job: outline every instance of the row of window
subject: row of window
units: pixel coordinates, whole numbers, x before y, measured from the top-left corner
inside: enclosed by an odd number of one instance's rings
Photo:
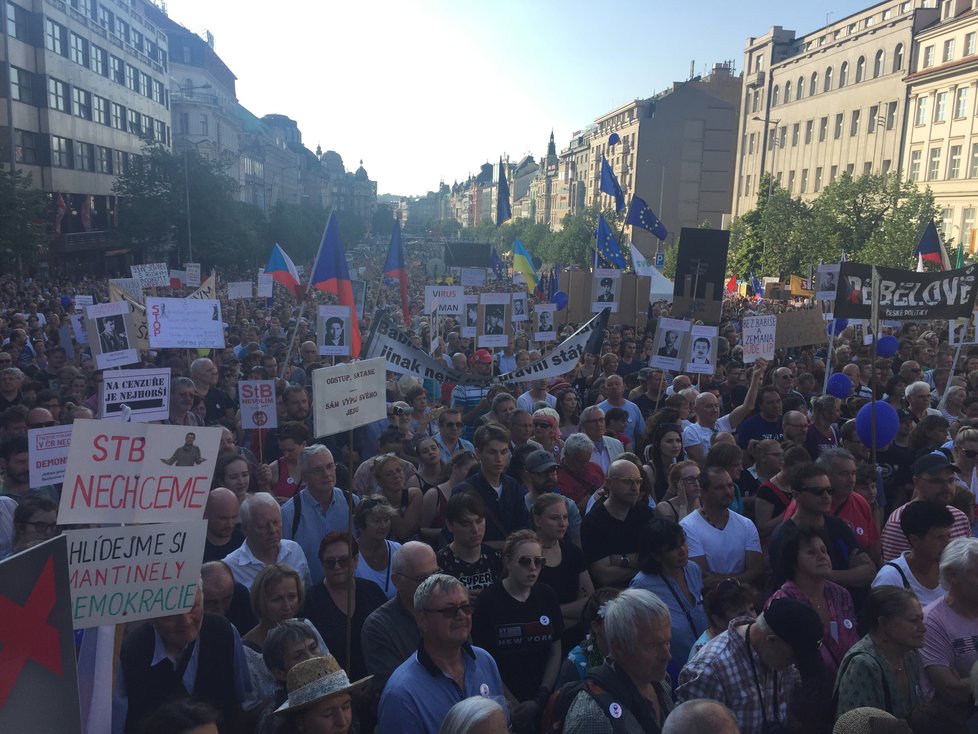
[[[893,101],[883,106],[874,105],[869,108],[868,115],[863,115],[863,110],[854,110],[849,114],[848,131],[850,138],[859,135],[865,118],[867,134],[873,134],[882,130],[891,131],[896,127],[897,102]],[[831,121],[829,116],[824,116],[817,121],[817,142],[822,143],[827,141],[829,136],[830,121],[833,141],[842,138],[846,127],[846,113],[837,113]],[[772,150],[776,144],[781,148],[788,147],[788,125],[784,125],[769,131],[767,142],[768,150]],[[761,141],[761,134],[751,133],[744,136],[742,147],[749,154],[753,154]],[[816,141],[816,121],[812,119],[805,122],[803,144],[808,145]],[[790,147],[795,147],[802,143],[802,123],[794,123],[791,127]]]
[[[941,63],[948,63],[956,59],[956,39],[952,38],[944,41],[941,46]],[[978,50],[978,34],[975,32],[969,32],[964,36],[963,57],[973,56]],[[924,47],[922,52],[921,63],[921,68],[925,69],[935,65],[937,56],[937,46],[934,44]]]
[[[965,169],[964,152],[964,144],[949,145],[946,160],[944,159],[942,146],[932,146],[927,151],[926,170],[922,170],[925,150],[921,149],[910,150],[907,171],[909,181],[957,180],[965,177],[978,179],[978,142],[970,144],[970,156]],[[942,164],[944,168],[942,177]]]
[[[17,163],[28,165],[48,165],[53,167],[116,175],[127,171],[134,154],[56,135],[47,135],[23,130],[15,129],[15,155]]]
[[[787,191],[791,194],[795,193],[798,186],[797,194],[817,193],[826,185],[833,183],[839,174],[839,165],[830,166],[828,181],[823,183],[823,167],[815,167],[813,176],[809,176],[811,169],[802,169],[799,176],[797,170],[788,170],[787,185],[783,180],[783,172],[779,171],[774,175],[779,185],[785,185]],[[750,196],[753,192],[752,187],[753,183],[751,175],[746,175],[742,181],[742,188],[745,196]],[[882,173],[888,173],[891,168],[891,160],[885,158],[882,162]],[[873,163],[868,161],[863,164],[863,174],[870,174],[873,169]],[[844,170],[851,176],[855,176],[855,164],[849,163]]]
[[[59,79],[37,75],[25,70],[10,66],[12,99],[36,106],[46,106],[52,109],[119,130],[150,138],[167,145],[170,141],[170,129],[167,123],[129,108],[76,86],[71,86]]]
[[[969,87],[959,87],[955,91],[953,100],[950,100],[950,91],[939,91],[934,96],[934,108],[931,114],[930,109],[930,95],[922,95],[917,98],[914,114],[914,125],[924,125],[929,122],[942,123],[946,121],[949,110],[949,103],[953,103],[952,115],[955,120],[967,117],[970,110],[969,99]]]

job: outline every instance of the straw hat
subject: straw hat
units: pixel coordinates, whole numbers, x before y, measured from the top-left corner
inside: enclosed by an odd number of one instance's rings
[[[286,714],[306,707],[321,700],[343,693],[348,693],[361,687],[370,681],[373,676],[368,676],[351,684],[347,674],[332,655],[315,657],[297,664],[288,671],[287,678],[288,697],[286,702],[275,711],[276,714]]]

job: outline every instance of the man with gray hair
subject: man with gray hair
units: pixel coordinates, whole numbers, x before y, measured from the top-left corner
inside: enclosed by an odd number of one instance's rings
[[[589,436],[583,433],[574,433],[567,437],[562,451],[561,462],[557,470],[555,480],[560,493],[576,504],[592,495],[604,483],[605,473],[593,459],[596,445]],[[596,409],[601,415],[602,426],[604,420],[602,411]],[[609,438],[610,441],[620,444],[617,439]],[[603,448],[607,444],[602,443]]]
[[[171,380],[170,389],[170,398],[169,417],[163,423],[169,425],[175,425],[191,427],[200,427],[204,425],[203,421],[193,409],[195,399],[197,394],[194,382],[190,378],[182,377],[176,377]]]
[[[283,537],[297,542],[304,552],[314,585],[324,580],[324,572],[319,556],[320,541],[331,531],[350,532],[350,502],[355,507],[359,502],[359,497],[336,486],[336,465],[332,453],[322,444],[314,444],[303,449],[299,456],[299,466],[302,482],[306,485],[282,506]]]
[[[680,704],[670,714],[662,730],[662,734],[741,734],[733,713],[724,705],[716,701],[704,699],[692,699]]]
[[[610,465],[624,450],[624,446],[619,439],[605,435],[605,411],[597,406],[589,406],[582,411],[581,416],[580,429],[591,442],[593,450],[590,461],[595,464],[606,474]]]
[[[910,413],[915,425],[928,415],[941,415],[940,411],[932,407],[931,394],[931,387],[926,381],[916,381],[906,386],[905,395],[907,403],[907,408]]]
[[[285,563],[297,571],[303,580],[305,587],[309,588],[312,584],[309,567],[302,549],[296,542],[282,539],[282,518],[280,506],[271,494],[260,492],[246,498],[240,508],[240,521],[245,540],[243,544],[224,559],[236,581],[249,589],[260,571],[266,566],[275,563]]]
[[[567,710],[563,731],[569,734],[611,734],[616,731],[653,732],[661,730],[673,705],[667,667],[671,658],[670,643],[672,635],[670,614],[665,604],[653,593],[643,589],[627,589],[604,605],[603,626],[610,652],[610,661],[590,669],[585,676],[585,685],[578,690]]]
[[[878,568],[882,562],[880,533],[868,502],[862,495],[854,492],[856,477],[856,460],[851,452],[843,448],[823,449],[814,463],[824,469],[830,480],[832,501],[832,514],[845,521],[855,535],[859,545],[870,557]]]
[[[437,573],[424,580],[414,593],[414,615],[422,637],[418,650],[394,671],[384,689],[379,708],[378,730],[386,733],[437,734],[448,712],[456,703],[470,696],[504,697],[505,691],[496,663],[488,652],[469,643],[472,624],[472,607],[466,587],[452,576]]]

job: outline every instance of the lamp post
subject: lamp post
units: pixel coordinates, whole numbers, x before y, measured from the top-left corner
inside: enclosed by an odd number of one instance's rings
[[[195,143],[185,139],[185,144],[183,152],[184,163],[185,185],[186,225],[187,230],[188,246],[188,261],[193,263],[192,234],[191,227],[189,185],[189,176],[187,150],[189,146],[194,146],[196,150],[201,143],[207,142],[207,140],[200,140]],[[194,90],[209,89],[213,88],[209,82],[201,85],[197,85],[189,84],[179,87],[181,95],[184,99],[192,99]],[[184,131],[184,135],[189,134],[189,129]]]
[[[779,145],[776,133],[772,143],[771,166],[769,179],[768,196],[769,201],[772,193],[775,165],[776,152]],[[759,121],[764,123],[764,140],[761,144],[766,145],[769,137],[768,130],[769,126],[773,124],[775,127],[782,121],[779,119],[775,120],[768,118],[764,118],[754,115],[751,119],[755,121]]]

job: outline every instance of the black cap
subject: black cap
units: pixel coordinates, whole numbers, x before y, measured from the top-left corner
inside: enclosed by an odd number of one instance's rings
[[[613,283],[612,279],[608,277],[606,277],[601,279],[600,284],[602,287],[607,286],[611,286]]]
[[[946,469],[956,471],[957,469],[949,460],[946,455],[940,452],[931,452],[920,457],[913,463],[913,475],[917,476],[925,474],[931,475],[936,474]]]
[[[786,598],[773,599],[763,614],[764,620],[776,636],[792,648],[795,664],[804,677],[819,671],[821,665],[820,648],[823,636],[823,624],[818,614],[809,604]]]
[[[526,470],[535,473],[542,473],[550,470],[558,465],[547,451],[539,449],[529,454],[524,461],[524,466]]]

